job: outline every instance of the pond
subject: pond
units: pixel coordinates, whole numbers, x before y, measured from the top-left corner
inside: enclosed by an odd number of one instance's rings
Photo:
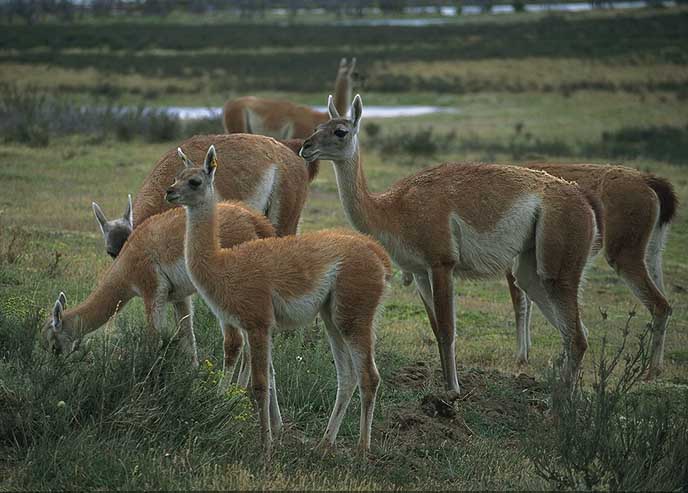
[[[388,118],[411,117],[437,113],[455,113],[459,111],[455,108],[449,107],[435,106],[413,105],[383,106],[365,105],[365,116],[369,118]],[[171,106],[162,108],[161,109],[171,116],[175,116],[181,119],[216,118],[222,116],[222,107],[185,107]],[[313,109],[323,112],[327,111],[325,106],[314,106]]]
[[[454,21],[450,18],[460,15],[473,15],[483,13],[482,7],[475,5],[465,5],[459,13],[457,7],[449,6],[440,7],[439,13],[440,17],[426,18],[386,18],[343,20],[335,23],[339,25],[383,26],[400,26],[421,27],[448,23]],[[595,9],[636,9],[659,5],[669,7],[677,5],[674,0],[660,1],[631,0],[627,1],[613,1],[601,3],[593,6],[592,2],[575,2],[544,4],[524,4],[524,12],[574,12],[589,11]],[[428,6],[404,8],[404,14],[419,15],[438,14],[437,8]],[[515,8],[510,4],[493,5],[489,13],[497,14],[515,13]]]

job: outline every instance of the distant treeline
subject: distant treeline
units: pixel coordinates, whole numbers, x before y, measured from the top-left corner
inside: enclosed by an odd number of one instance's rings
[[[0,2],[0,13],[7,23],[19,19],[30,24],[40,22],[49,17],[68,22],[77,21],[88,15],[100,17],[128,15],[126,14],[165,16],[177,11],[199,14],[217,12],[231,12],[243,18],[263,18],[270,12],[278,9],[292,18],[306,11],[311,12],[316,9],[342,17],[361,17],[372,14],[399,14],[414,8],[422,7],[425,13],[441,12],[443,7],[454,7],[459,14],[464,6],[478,6],[488,13],[493,5],[502,4],[511,4],[517,12],[527,3],[557,4],[568,0],[349,0],[345,1],[339,0],[11,0]],[[589,4],[601,6],[611,4],[611,0],[589,0]],[[682,2],[687,0],[676,0]]]
[[[331,88],[334,66],[341,57],[357,56],[359,72],[366,79],[357,85],[367,91],[392,92],[425,91],[468,93],[484,91],[554,91],[601,90],[635,92],[671,91],[685,93],[688,87],[684,76],[667,80],[645,80],[614,83],[602,78],[580,82],[563,80],[559,85],[522,83],[517,80],[428,74],[417,71],[404,73],[388,72],[380,68],[374,76],[367,76],[374,63],[443,62],[460,63],[467,60],[544,58],[593,60],[612,63],[637,64],[645,60],[676,65],[678,70],[688,62],[688,12],[678,11],[672,14],[657,13],[653,15],[571,19],[560,15],[530,21],[415,27],[393,26],[329,26],[326,37],[321,26],[311,25],[265,27],[251,23],[192,25],[153,22],[113,23],[105,29],[97,24],[88,23],[71,25],[49,24],[39,26],[9,25],[0,30],[0,63],[43,64],[73,70],[92,68],[103,74],[139,74],[146,77],[194,78],[210,87],[213,93],[271,90],[302,92],[318,92]],[[104,77],[102,91],[107,96],[114,88]],[[187,91],[198,92],[201,88],[185,87]]]

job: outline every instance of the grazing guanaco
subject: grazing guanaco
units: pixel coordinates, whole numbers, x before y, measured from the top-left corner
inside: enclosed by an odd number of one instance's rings
[[[544,171],[552,175],[576,182],[581,188],[601,201],[603,211],[600,227],[603,233],[604,250],[607,261],[625,281],[653,316],[651,353],[648,377],[654,377],[662,371],[664,344],[668,319],[671,313],[671,308],[665,296],[662,267],[662,254],[670,224],[675,214],[678,201],[670,182],[662,178],[630,168],[621,166],[588,164],[531,164],[528,168]],[[519,362],[527,362],[531,342],[529,324],[532,303],[522,291],[515,286],[513,275],[508,272],[507,276],[516,316],[518,356]]]
[[[150,218],[135,229],[119,255],[103,275],[97,286],[85,301],[70,310],[66,310],[66,300],[63,293],[55,304],[51,318],[44,325],[43,338],[48,348],[56,353],[68,353],[74,350],[84,336],[102,326],[133,297],[142,296],[149,328],[157,333],[163,327],[166,303],[172,303],[184,348],[189,354],[194,366],[198,365],[198,360],[193,329],[191,295],[195,293],[195,289],[187,274],[184,259],[184,240],[185,222],[184,211],[178,207]],[[274,228],[264,216],[238,203],[223,203],[218,206],[219,240],[223,246],[229,247],[245,241],[274,236]]]
[[[302,209],[306,200],[310,182],[317,173],[318,165],[307,165],[297,154],[302,142],[297,139],[280,142],[268,137],[257,135],[197,135],[183,142],[181,146],[192,159],[202,159],[209,145],[215,143],[217,151],[224,159],[225,165],[218,175],[216,182],[217,191],[222,199],[242,201],[266,215],[275,227],[279,236],[296,233]],[[107,251],[110,256],[116,257],[133,229],[150,217],[174,206],[164,201],[164,192],[182,167],[175,148],[162,156],[146,178],[136,195],[132,208],[131,199],[124,218],[108,221],[99,206],[94,201],[93,208],[104,237]]]
[[[249,133],[266,135],[281,139],[298,138],[305,138],[310,135],[316,126],[327,121],[328,117],[327,113],[318,111],[306,106],[283,100],[274,100],[247,96],[227,101],[224,107],[224,125],[227,133]],[[335,86],[335,104],[340,112],[344,115],[351,102],[354,69],[356,64],[356,57],[348,64],[346,58],[342,58],[338,70]]]
[[[358,138],[363,109],[361,98],[358,94],[354,99],[350,119],[340,117],[330,95],[328,104],[331,120],[319,127],[303,144],[301,155],[308,160],[323,159],[332,160],[341,201],[350,223],[358,230],[379,240],[400,268],[412,274],[437,340],[446,387],[451,391],[459,391],[455,357],[455,320],[453,276],[480,277],[499,274],[511,267],[520,289],[524,289],[561,334],[565,358],[561,373],[565,384],[573,386],[587,347],[587,331],[581,320],[578,302],[581,278],[597,234],[595,212],[592,205],[575,185],[541,172],[514,166],[446,164],[423,170],[396,183],[384,193],[369,192],[360,153]]]
[[[211,145],[201,168],[192,166],[180,148],[179,153],[187,168],[180,173],[166,194],[167,201],[185,206],[187,220],[185,242],[186,267],[192,282],[220,322],[224,335],[225,369],[233,368],[245,336],[250,348],[251,385],[258,411],[265,454],[269,457],[272,444],[272,432],[279,432],[281,425],[279,418],[269,411],[276,403],[275,382],[269,371],[271,363],[271,334],[278,327],[299,327],[311,322],[318,312],[323,320],[334,357],[338,384],[336,401],[324,436],[319,446],[326,449],[334,446],[338,431],[356,385],[359,389],[361,404],[359,448],[369,450],[371,425],[379,379],[374,357],[374,338],[373,321],[391,272],[391,263],[382,247],[373,240],[353,232],[344,234],[339,231],[313,233],[254,241],[230,249],[221,247],[218,237],[218,224],[216,200],[213,184],[217,168],[216,149]]]

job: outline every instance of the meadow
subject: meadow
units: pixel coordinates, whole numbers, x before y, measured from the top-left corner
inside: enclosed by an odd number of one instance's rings
[[[127,193],[134,193],[159,156],[193,133],[221,133],[220,120],[190,123],[142,113],[122,118],[117,107],[220,106],[226,98],[251,93],[322,105],[332,88],[337,62],[342,55],[358,57],[358,87],[365,104],[430,104],[454,107],[456,112],[410,118],[364,119],[362,146],[371,189],[380,191],[400,177],[445,160],[520,163],[534,161],[620,163],[669,178],[682,204],[688,202],[688,9],[672,9],[556,15],[475,16],[428,28],[252,24],[229,19],[204,25],[188,19],[89,20],[79,24],[3,25],[0,31],[0,268],[0,490],[33,489],[582,489],[679,489],[688,487],[688,250],[688,214],[680,207],[663,257],[667,295],[674,308],[667,335],[664,374],[655,382],[638,381],[616,401],[615,386],[633,371],[639,339],[651,317],[601,257],[591,267],[583,297],[583,317],[590,331],[590,349],[584,361],[582,411],[568,428],[553,419],[548,374],[561,346],[558,334],[535,309],[532,358],[527,367],[516,365],[513,314],[505,280],[457,281],[457,357],[463,397],[449,409],[436,399],[442,387],[436,345],[419,298],[394,275],[377,328],[377,357],[382,379],[373,429],[373,453],[362,460],[352,452],[359,429],[356,397],[340,432],[338,453],[325,458],[310,452],[324,430],[336,389],[335,371],[323,330],[317,325],[275,336],[275,368],[286,428],[269,471],[262,470],[258,428],[247,393],[235,387],[223,395],[215,388],[223,349],[217,323],[200,298],[194,301],[201,368],[192,372],[166,333],[160,342],[147,338],[141,300],[132,301],[71,360],[56,358],[39,347],[39,330],[60,290],[66,293],[70,307],[85,299],[109,264],[89,203],[96,199],[109,217],[123,212]],[[340,205],[332,168],[323,163],[302,216],[301,231],[348,225]],[[612,354],[623,354],[611,378],[603,375]],[[84,106],[114,108],[104,115],[73,110]]]

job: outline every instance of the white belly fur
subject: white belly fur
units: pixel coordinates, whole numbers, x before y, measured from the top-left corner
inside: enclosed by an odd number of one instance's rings
[[[163,281],[169,282],[169,301],[180,301],[196,292],[196,290],[189,277],[186,268],[183,256],[175,263],[165,265],[161,265],[158,269],[158,275],[164,276]]]
[[[264,174],[259,184],[256,188],[251,196],[244,201],[248,205],[261,213],[265,213],[267,211],[278,180],[278,173],[276,165],[272,165]]]
[[[313,320],[330,293],[333,289],[337,274],[339,264],[336,262],[331,264],[323,276],[320,282],[314,289],[302,296],[294,298],[286,299],[280,296],[279,293],[273,291],[272,299],[275,321],[280,328],[288,328],[302,326],[309,323]]]
[[[380,231],[375,237],[385,248],[396,265],[405,271],[416,273],[427,273],[428,267],[423,260],[421,254],[408,247],[402,243],[395,237],[384,232]]]
[[[499,274],[511,268],[514,259],[518,254],[534,245],[535,222],[540,209],[541,199],[535,195],[529,195],[517,201],[498,222],[493,230],[485,232],[478,232],[457,214],[451,214],[451,227],[453,239],[453,248],[457,266],[454,274],[464,277],[481,277]]]

